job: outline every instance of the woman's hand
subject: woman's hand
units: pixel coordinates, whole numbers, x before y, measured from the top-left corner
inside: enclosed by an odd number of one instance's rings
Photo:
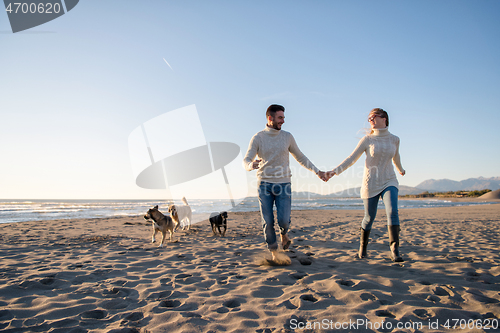
[[[335,171],[332,170],[327,172],[326,173],[327,180],[328,180],[334,176],[336,174]]]
[[[398,172],[402,175],[400,176],[404,176],[406,172],[404,169],[403,171]]]

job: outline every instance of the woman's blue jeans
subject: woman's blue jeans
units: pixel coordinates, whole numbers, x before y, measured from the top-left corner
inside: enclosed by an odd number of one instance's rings
[[[269,250],[274,250],[278,249],[278,245],[274,225],[274,219],[273,206],[276,205],[278,224],[280,228],[281,234],[287,234],[291,221],[291,183],[276,183],[260,182],[258,192],[260,209],[265,240]]]
[[[385,189],[379,194],[375,196],[368,199],[363,199],[364,206],[365,210],[365,214],[364,218],[362,222],[362,228],[366,230],[371,230],[373,222],[376,216],[379,199],[382,198],[385,206],[387,218],[387,222],[388,226],[395,225],[399,225],[398,206],[398,190],[395,186],[390,186]]]

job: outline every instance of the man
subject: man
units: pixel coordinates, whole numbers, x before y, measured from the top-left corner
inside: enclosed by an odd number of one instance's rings
[[[273,205],[276,205],[278,222],[280,229],[282,247],[285,251],[290,246],[291,241],[287,234],[290,226],[291,204],[291,171],[289,165],[289,153],[304,167],[314,172],[321,180],[328,181],[327,176],[325,172],[319,170],[299,149],[292,134],[281,130],[285,118],[284,113],[285,107],[274,104],[269,106],[266,113],[267,121],[267,127],[253,136],[250,142],[248,150],[244,158],[244,166],[247,171],[257,170],[259,203],[264,232],[265,241],[275,261],[278,245],[274,225]],[[259,158],[254,160],[255,156]]]

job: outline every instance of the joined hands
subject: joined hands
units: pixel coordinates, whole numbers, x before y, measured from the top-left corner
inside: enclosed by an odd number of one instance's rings
[[[328,172],[320,171],[317,173],[318,177],[325,182],[330,181],[328,180],[336,174],[333,170],[331,171],[326,171]]]
[[[330,178],[331,178],[336,174],[333,170],[331,171],[326,171],[328,172],[323,171],[319,171],[317,174],[318,177],[325,182],[328,182]],[[252,162],[252,168],[254,169],[258,169],[261,161],[262,161],[261,159],[257,159]]]

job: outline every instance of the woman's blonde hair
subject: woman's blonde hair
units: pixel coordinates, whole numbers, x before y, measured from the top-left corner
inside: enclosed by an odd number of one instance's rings
[[[389,117],[387,112],[381,108],[375,108],[371,110],[368,117],[369,118],[375,115],[380,116],[380,117],[385,119],[386,121],[386,125],[388,128],[389,124]],[[370,134],[373,134],[373,129],[371,129]]]

